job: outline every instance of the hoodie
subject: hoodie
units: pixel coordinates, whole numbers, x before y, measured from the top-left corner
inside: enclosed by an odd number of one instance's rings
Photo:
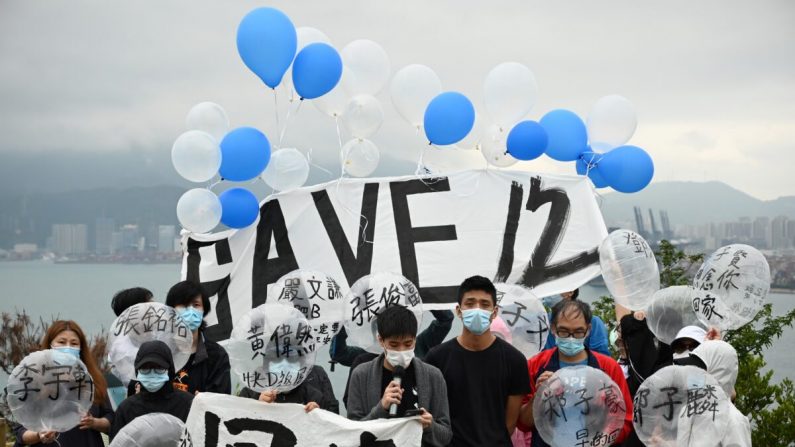
[[[732,396],[738,373],[738,356],[735,350],[729,343],[719,340],[710,340],[702,343],[693,351],[692,355],[697,357],[703,361],[706,367],[706,371],[715,378],[728,397]],[[750,423],[747,417],[740,412],[732,403],[730,407],[729,420],[726,434],[721,442],[720,447],[751,447],[751,434]]]
[[[173,388],[171,381],[167,381],[162,388],[155,392],[150,392],[142,387],[139,393],[127,398],[119,405],[109,434],[111,439],[126,425],[138,416],[153,413],[166,413],[174,416],[185,422],[188,416],[194,395],[184,392],[176,392]],[[151,363],[167,366],[169,378],[174,378],[175,371],[171,352],[167,345],[160,341],[150,341],[142,344],[138,351],[135,361],[136,375],[143,364]]]

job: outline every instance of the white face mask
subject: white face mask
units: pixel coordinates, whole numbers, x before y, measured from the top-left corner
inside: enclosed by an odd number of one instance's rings
[[[404,368],[408,368],[415,355],[413,349],[409,350],[399,351],[386,350],[386,358],[390,365],[394,367],[400,366]]]

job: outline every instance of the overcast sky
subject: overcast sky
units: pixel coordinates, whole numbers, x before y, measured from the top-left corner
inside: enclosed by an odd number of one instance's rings
[[[87,154],[113,159],[134,149],[166,164],[172,142],[184,129],[184,115],[196,102],[211,100],[225,107],[234,126],[253,125],[272,135],[275,129],[273,95],[240,61],[234,44],[237,25],[246,12],[260,5],[277,6],[289,15],[296,26],[312,26],[325,32],[339,50],[354,39],[367,38],[382,44],[391,59],[393,73],[409,63],[425,63],[439,74],[445,90],[459,90],[471,97],[482,114],[483,79],[491,68],[504,61],[522,62],[534,71],[539,87],[539,100],[529,117],[536,119],[553,108],[568,108],[585,117],[594,101],[607,94],[622,94],[636,105],[640,126],[630,142],[646,149],[656,162],[655,180],[720,180],[764,200],[795,193],[795,1],[756,2],[698,1],[637,2],[419,1],[169,1],[1,0],[0,5],[0,159],[10,164],[22,151],[79,158]],[[403,173],[415,160],[423,143],[396,113],[386,90],[379,95],[386,112],[386,123],[373,139],[379,147],[386,163],[378,172]],[[288,128],[285,145],[313,151],[314,159],[331,169],[339,149],[333,121],[305,104]],[[434,160],[443,157],[453,167],[484,165],[477,153],[435,151]],[[542,172],[574,172],[574,166],[543,157],[520,167]],[[30,177],[42,182],[63,167],[44,158]],[[131,168],[119,162],[119,175]]]

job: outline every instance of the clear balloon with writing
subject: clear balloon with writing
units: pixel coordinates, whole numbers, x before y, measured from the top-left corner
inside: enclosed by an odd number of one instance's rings
[[[110,443],[110,447],[171,447],[178,446],[180,439],[185,428],[185,424],[178,418],[172,415],[164,413],[152,413],[137,417],[119,431]]]
[[[193,335],[188,325],[179,315],[174,308],[160,303],[151,302],[134,305],[126,310],[114,320],[110,328],[108,344],[109,348],[108,355],[112,366],[111,370],[125,385],[135,378],[134,361],[140,346],[147,341],[158,340],[164,342],[171,351],[176,371],[182,368],[187,362],[191,354],[193,341]]]
[[[242,385],[257,392],[272,390],[283,392],[291,391],[302,383],[314,365],[317,345],[314,338],[311,325],[302,312],[288,305],[266,303],[248,312],[237,323],[225,347],[229,356],[231,368]]]
[[[51,431],[62,432],[67,431],[78,425],[81,419],[88,411],[92,404],[95,390],[93,380],[82,361],[72,355],[54,350],[41,350],[28,355],[11,371],[6,388],[8,403],[15,420],[27,429],[34,431]]]
[[[624,229],[612,231],[602,243],[599,249],[599,256],[602,273],[606,286],[618,304],[633,310],[643,309],[660,286],[659,272],[657,262],[653,251],[644,238],[632,231]]]
[[[645,310],[647,325],[658,340],[670,345],[674,340],[678,332],[685,326],[701,325],[697,316],[693,310],[692,303],[694,290],[689,286],[672,286],[655,292],[649,304]]]
[[[338,283],[331,277],[321,272],[305,270],[295,270],[283,276],[268,288],[269,302],[290,305],[302,312],[312,325],[313,334],[316,344],[324,346],[330,344],[331,340],[340,330],[345,319],[345,302]]]
[[[497,290],[497,297],[499,305],[499,314],[511,332],[511,343],[528,358],[540,352],[545,346],[549,332],[549,324],[548,315],[541,300],[528,289],[516,284],[495,283]]]
[[[669,366],[658,371],[643,382],[634,397],[633,410],[633,424],[638,437],[645,445],[665,447],[718,445],[717,440],[723,439],[728,423],[730,404],[729,400],[715,379],[705,371],[693,366]]]
[[[399,274],[384,272],[379,272],[364,277],[355,282],[351,288],[345,300],[345,310],[346,314],[345,325],[348,336],[348,343],[362,348],[374,353],[379,353],[383,350],[377,342],[376,331],[376,317],[381,310],[391,306],[398,305],[406,307],[414,313],[419,327],[422,319],[422,303],[418,288],[411,281]]]
[[[707,326],[714,326],[724,330],[736,329],[752,321],[763,305],[770,288],[771,278],[770,270],[767,260],[758,250],[751,246],[740,244],[732,244],[720,248],[708,257],[698,271],[693,282],[694,289],[693,308],[700,320]]]
[[[627,407],[621,389],[609,376],[600,370],[587,366],[576,366],[559,369],[537,389],[533,402],[533,415],[536,427],[543,440],[554,447],[599,446],[612,445],[618,437],[623,427],[627,411]]]

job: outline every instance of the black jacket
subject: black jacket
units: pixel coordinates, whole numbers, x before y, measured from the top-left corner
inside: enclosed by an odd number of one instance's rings
[[[197,346],[197,350],[189,359],[187,363],[175,376],[175,385],[178,389],[181,385],[187,385],[187,390],[192,396],[196,391],[203,392],[211,392],[231,395],[230,364],[228,354],[218,343],[207,339],[199,332],[201,339]]]

